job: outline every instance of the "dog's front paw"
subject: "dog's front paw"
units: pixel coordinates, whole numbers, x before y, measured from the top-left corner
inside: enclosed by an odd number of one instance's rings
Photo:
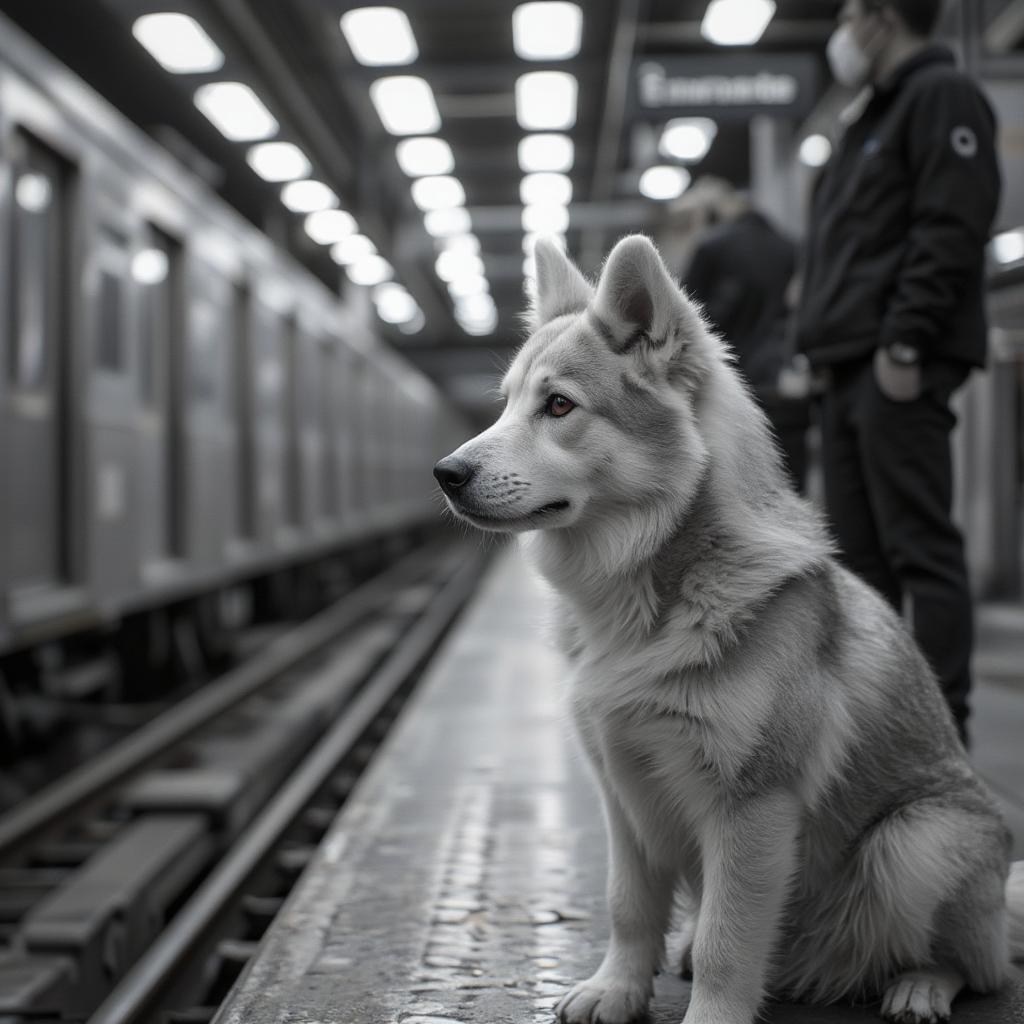
[[[564,1024],[626,1024],[644,1017],[650,997],[650,987],[632,984],[628,981],[598,972],[589,979],[576,985],[555,1007],[557,1019]]]
[[[885,992],[881,1009],[882,1017],[893,1024],[936,1024],[950,1020],[952,999],[961,984],[959,977],[948,973],[920,971],[907,973],[895,979]]]

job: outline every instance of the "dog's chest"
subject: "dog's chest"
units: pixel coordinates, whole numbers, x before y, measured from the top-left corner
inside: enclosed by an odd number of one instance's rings
[[[709,692],[710,681],[693,680],[672,682],[621,677],[592,666],[578,677],[573,695],[574,721],[593,765],[645,844],[676,844],[721,807],[751,745],[751,723],[730,712],[729,685],[724,682],[720,693]]]

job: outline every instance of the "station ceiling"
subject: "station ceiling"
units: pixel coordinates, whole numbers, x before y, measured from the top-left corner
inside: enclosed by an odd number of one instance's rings
[[[629,229],[656,230],[666,203],[645,198],[638,189],[639,174],[652,163],[678,163],[657,154],[658,132],[675,109],[645,109],[636,91],[640,66],[664,59],[663,75],[708,76],[700,58],[728,55],[742,74],[757,74],[760,61],[801,64],[800,103],[789,114],[798,121],[829,86],[823,53],[839,4],[828,0],[781,0],[764,34],[754,46],[722,48],[701,35],[701,22],[709,0],[577,0],[583,14],[580,52],[569,59],[526,61],[513,51],[512,17],[518,0],[394,0],[408,17],[419,53],[414,62],[398,67],[366,67],[356,61],[338,25],[343,14],[361,4],[332,0],[74,0],[0,0],[0,7],[122,111],[185,160],[232,204],[292,251],[333,287],[353,287],[326,247],[305,234],[303,218],[281,205],[280,186],[263,181],[246,162],[247,144],[228,141],[193,105],[195,89],[206,82],[230,79],[249,84],[281,125],[275,138],[293,142],[310,158],[311,174],[331,187],[422,310],[423,325],[411,334],[382,322],[383,336],[465,396],[483,375],[491,375],[521,339],[524,278],[521,179],[517,148],[526,133],[516,120],[516,80],[530,70],[569,71],[578,83],[575,123],[566,131],[573,143],[567,250],[591,272],[614,239]],[[495,329],[479,337],[463,330],[454,315],[453,299],[434,265],[442,242],[429,234],[396,158],[397,137],[386,132],[369,95],[373,80],[395,74],[420,76],[430,85],[440,117],[439,136],[449,144],[497,314]],[[191,15],[225,54],[224,66],[212,73],[170,74],[132,36],[132,25],[144,14],[171,10]],[[717,119],[719,129],[705,158],[686,167],[693,178],[712,173],[744,187],[750,175],[749,118],[740,107]]]

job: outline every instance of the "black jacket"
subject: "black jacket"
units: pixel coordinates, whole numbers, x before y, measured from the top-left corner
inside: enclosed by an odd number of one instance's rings
[[[995,119],[978,86],[956,68],[952,53],[944,47],[931,45],[907,61],[876,89],[862,114],[849,128],[819,181],[812,205],[796,344],[817,366],[855,359],[896,341],[915,346],[924,355],[983,365],[985,358],[985,322],[983,306],[984,250],[998,203],[1000,181],[995,152]]]
[[[708,316],[736,352],[739,367],[754,388],[773,390],[784,359],[785,292],[795,270],[796,252],[794,243],[780,234],[760,213],[750,211],[710,231],[700,243],[684,276],[684,284],[688,292],[703,305]]]

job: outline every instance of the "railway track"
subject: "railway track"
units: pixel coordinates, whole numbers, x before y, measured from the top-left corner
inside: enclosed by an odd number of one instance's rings
[[[164,713],[79,770],[0,819],[0,943],[0,1016],[3,1024],[66,1020],[103,1022],[208,1020],[393,720],[423,665],[473,589],[481,571],[482,554],[454,547],[414,553],[268,647],[257,661],[240,666]]]

